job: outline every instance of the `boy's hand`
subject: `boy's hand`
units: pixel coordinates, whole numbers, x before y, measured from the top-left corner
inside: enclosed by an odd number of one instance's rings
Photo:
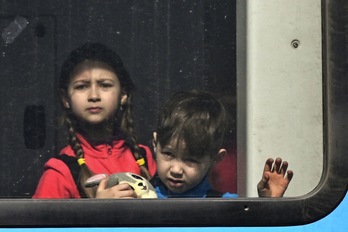
[[[106,188],[106,185],[107,179],[102,179],[99,184],[96,194],[96,198],[137,198],[137,196],[131,186],[125,183],[124,183],[117,185],[114,186],[110,188]]]
[[[287,161],[282,162],[282,158],[277,158],[275,161],[270,157],[265,164],[261,181],[258,183],[257,188],[259,197],[282,197],[288,186],[293,176],[293,171],[289,170],[287,172],[288,165]]]

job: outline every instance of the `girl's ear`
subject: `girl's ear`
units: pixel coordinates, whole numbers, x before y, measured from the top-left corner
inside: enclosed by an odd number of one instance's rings
[[[215,162],[217,162],[221,161],[224,157],[226,153],[226,150],[224,149],[220,149],[217,155],[215,156],[214,161]]]
[[[153,143],[154,146],[157,140],[157,132],[153,132],[153,141],[154,145]]]
[[[70,108],[70,104],[68,100],[65,98],[63,100],[62,98],[64,108],[69,109]]]
[[[126,95],[125,93],[121,95],[121,103],[120,101],[121,106],[122,106],[126,105],[128,96],[127,97],[127,93]]]
[[[62,91],[60,94],[60,95],[64,108],[68,108],[66,109],[70,108],[70,102],[65,93]]]

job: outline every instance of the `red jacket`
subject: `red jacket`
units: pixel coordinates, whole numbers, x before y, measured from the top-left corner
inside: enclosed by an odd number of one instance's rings
[[[125,144],[125,140],[115,140],[110,144],[102,144],[95,146],[91,146],[80,134],[78,137],[84,150],[86,163],[93,173],[97,174],[102,173],[110,174],[120,172],[132,172],[140,175],[140,169],[133,156],[130,149]],[[44,166],[44,172],[40,180],[33,198],[80,198],[80,195],[69,168],[60,159],[51,158]],[[147,160],[147,164],[151,177],[156,173],[156,164],[148,147],[141,145],[146,151]],[[65,154],[71,156],[75,156],[75,155],[70,145],[61,150],[60,154]]]

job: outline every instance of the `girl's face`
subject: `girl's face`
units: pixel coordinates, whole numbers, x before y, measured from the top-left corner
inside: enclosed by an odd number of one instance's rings
[[[126,104],[127,95],[122,93],[119,79],[115,73],[103,68],[94,67],[94,68],[83,69],[83,70],[75,74],[70,80],[67,91],[67,99],[63,97],[63,103],[65,107],[70,108],[75,116],[78,120],[90,124],[98,124],[110,120],[111,122],[120,106]]]
[[[167,186],[169,190],[175,193],[183,193],[193,188],[199,184],[206,175],[214,161],[211,156],[202,154],[202,158],[191,158],[189,153],[187,151],[185,142],[181,140],[178,144],[176,141],[172,141],[172,142],[164,147],[161,147],[159,143],[154,144],[155,148],[156,159],[157,165],[157,172],[159,177],[163,183]],[[156,132],[154,135],[154,141],[156,141]]]

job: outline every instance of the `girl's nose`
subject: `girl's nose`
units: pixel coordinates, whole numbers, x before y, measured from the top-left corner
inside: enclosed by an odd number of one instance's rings
[[[100,101],[100,96],[99,91],[97,87],[97,86],[92,85],[90,89],[89,95],[88,97],[88,101],[95,102]]]

